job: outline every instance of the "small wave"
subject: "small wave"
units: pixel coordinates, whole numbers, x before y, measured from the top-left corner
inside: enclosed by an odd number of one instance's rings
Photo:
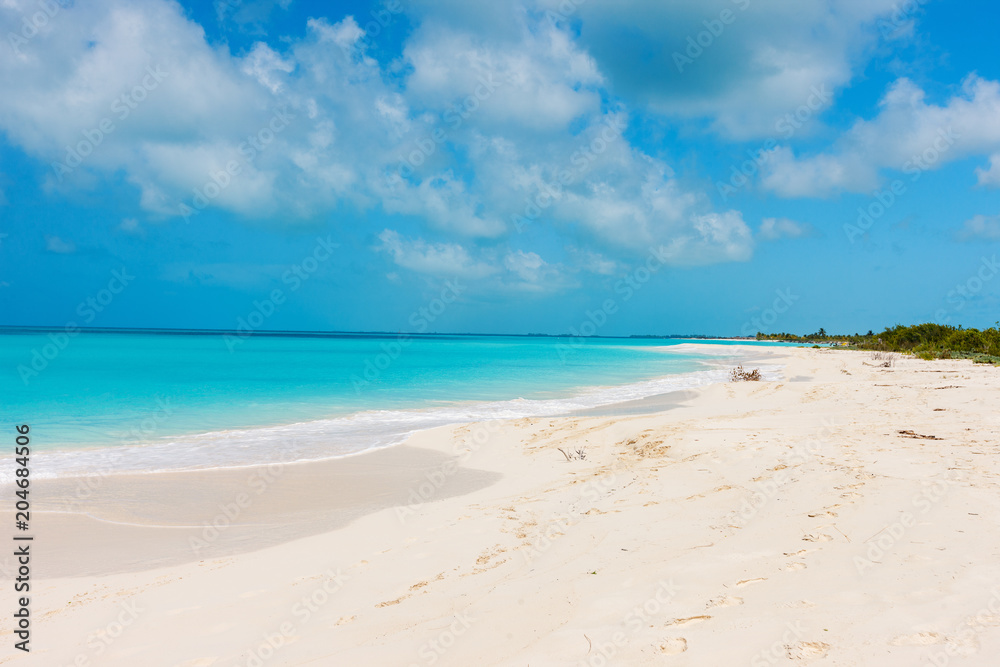
[[[341,458],[400,444],[415,432],[442,426],[485,421],[554,416],[636,400],[677,391],[728,381],[729,369],[715,369],[675,375],[626,385],[590,388],[568,398],[510,400],[459,404],[425,409],[364,411],[345,417],[258,428],[217,431],[171,438],[148,444],[98,448],[48,451],[43,458],[34,458],[32,476],[36,478],[122,474],[229,468]],[[765,379],[778,379],[780,372],[779,366],[761,366]],[[0,471],[0,485],[14,480]]]

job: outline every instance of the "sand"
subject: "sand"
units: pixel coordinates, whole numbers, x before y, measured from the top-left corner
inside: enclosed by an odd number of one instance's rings
[[[836,350],[746,349],[762,363],[784,365],[781,381],[716,385],[596,414],[464,425],[422,432],[402,446],[344,460],[256,469],[99,477],[87,498],[78,498],[79,479],[35,482],[31,655],[14,650],[9,619],[3,625],[0,664],[145,666],[364,665],[996,665],[1000,649],[1000,369],[957,360],[930,362],[906,358],[882,369],[865,353]],[[568,460],[560,450],[585,450],[585,458]],[[1,561],[8,580],[14,559]]]

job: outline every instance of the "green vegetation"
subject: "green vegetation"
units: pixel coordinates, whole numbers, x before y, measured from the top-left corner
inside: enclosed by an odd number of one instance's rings
[[[970,358],[979,363],[1000,363],[1000,321],[996,327],[983,330],[928,323],[911,326],[898,325],[877,334],[871,331],[866,334],[842,335],[830,335],[822,328],[814,334],[803,336],[785,333],[775,334],[757,333],[757,340],[786,341],[812,345],[823,343],[855,349],[912,354],[924,359]]]

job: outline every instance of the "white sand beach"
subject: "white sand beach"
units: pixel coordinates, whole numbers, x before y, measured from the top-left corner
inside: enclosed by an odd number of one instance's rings
[[[901,359],[891,368],[877,367],[868,353],[794,348],[752,349],[763,364],[784,366],[782,381],[719,384],[671,397],[671,409],[464,425],[421,432],[399,447],[337,461],[245,469],[97,478],[87,498],[78,498],[79,479],[37,480],[34,487],[32,653],[14,652],[8,630],[0,649],[0,665],[101,666],[550,665],[997,665],[1000,636],[1000,370],[966,361]],[[585,459],[568,460],[560,450],[585,452]],[[9,555],[2,562],[7,580],[15,563]]]

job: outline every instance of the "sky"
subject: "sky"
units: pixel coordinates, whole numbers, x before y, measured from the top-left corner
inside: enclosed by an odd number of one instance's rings
[[[1000,320],[1000,66],[995,39],[1000,10],[994,3],[902,0],[551,0],[328,2],[297,0],[89,0],[0,0],[0,325],[418,332],[750,335],[763,332],[859,332],[927,321],[983,328]]]

